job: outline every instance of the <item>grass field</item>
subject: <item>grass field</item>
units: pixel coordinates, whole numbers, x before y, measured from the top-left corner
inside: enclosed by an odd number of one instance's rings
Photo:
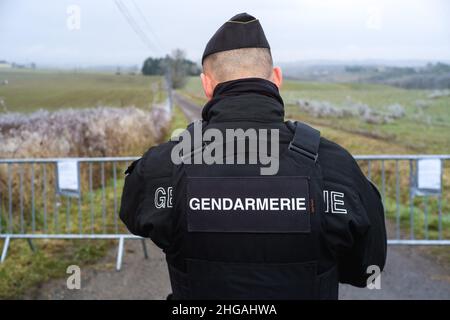
[[[9,81],[7,85],[0,85],[0,100],[3,100],[6,107],[10,112],[31,112],[39,109],[52,110],[71,107],[76,108],[103,106],[121,107],[128,106],[134,106],[142,108],[150,107],[153,102],[159,102],[166,98],[160,77],[148,77],[140,75],[121,75],[109,74],[57,72],[35,71],[0,71],[0,84],[5,80]],[[0,113],[6,111],[0,102]]]
[[[322,127],[333,128],[343,132],[357,133],[363,135],[376,137],[381,141],[386,141],[390,145],[389,152],[402,153],[450,153],[450,97],[444,97],[437,99],[428,99],[429,90],[408,90],[382,85],[346,83],[321,83],[303,82],[288,80],[283,83],[281,94],[285,102],[286,110],[286,118],[299,119]],[[402,105],[405,110],[405,117],[386,124],[372,124],[366,123],[356,118],[315,118],[299,110],[295,103],[299,99],[326,101],[339,105],[345,106],[350,101],[364,103],[381,112],[385,111],[386,106],[397,103]],[[346,138],[341,140],[335,133],[333,137],[339,143],[344,142],[343,146],[350,142],[349,150],[355,154],[379,153],[377,154],[389,153],[384,148],[374,147],[370,148],[371,144],[356,144]],[[197,103],[203,104],[205,100],[199,79],[192,77],[183,91]],[[430,105],[425,109],[417,107],[417,101],[425,101]]]
[[[354,118],[332,119],[322,119],[314,121],[310,116],[308,120],[345,131],[366,133],[376,135],[400,146],[405,147],[416,153],[420,152],[427,153],[450,153],[450,96],[434,100],[426,98],[430,92],[422,90],[409,90],[380,85],[358,84],[325,84],[290,82],[286,82],[282,94],[288,105],[287,112],[293,117],[305,117],[306,115],[298,112],[293,104],[299,98],[326,100],[343,106],[348,99],[359,102],[365,103],[377,110],[383,112],[386,106],[397,103],[402,105],[405,110],[405,116],[400,119],[396,119],[390,123],[382,124],[369,124]],[[426,101],[430,104],[425,110],[416,106],[417,101]],[[383,150],[378,149],[378,153],[387,153]],[[353,152],[361,152],[357,150]]]

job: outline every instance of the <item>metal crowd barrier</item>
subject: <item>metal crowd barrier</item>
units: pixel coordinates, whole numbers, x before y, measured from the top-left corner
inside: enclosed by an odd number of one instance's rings
[[[118,239],[118,247],[116,265],[118,271],[121,267],[125,240],[141,240],[145,258],[148,257],[144,239],[130,234],[119,220],[118,215],[125,168],[137,157],[103,157],[105,158],[0,159],[0,238],[4,239],[0,262],[5,260],[11,239],[26,239],[34,251],[33,239]],[[450,155],[364,155],[355,157],[364,173],[379,188],[385,207],[389,239],[388,243],[392,245],[450,245],[450,217],[448,213],[450,205],[450,194],[443,193],[450,188],[450,179],[445,174],[446,160],[450,159]],[[69,160],[78,163],[78,192],[67,193],[59,188],[57,176],[58,163]],[[431,177],[440,174],[440,189],[421,189],[417,180]],[[427,172],[419,173],[420,161],[425,159],[439,161],[441,172],[434,172],[439,168],[427,166]]]
[[[122,189],[117,183],[123,180],[123,173],[130,163],[138,157],[101,157],[97,158],[69,158],[79,164],[79,170],[80,192],[77,198],[58,190],[57,174],[56,169],[57,163],[69,159],[59,158],[31,159],[0,159],[0,236],[4,241],[0,262],[5,261],[11,239],[26,239],[34,252],[33,239],[114,239],[119,240],[116,265],[118,271],[121,267],[125,240],[141,240],[145,258],[148,256],[144,239],[129,233],[119,220],[119,214],[120,196]]]
[[[395,245],[450,245],[450,204],[450,195],[447,191],[450,187],[449,175],[445,176],[446,166],[446,160],[450,159],[450,154],[434,155],[419,154],[421,155],[360,155],[354,157],[357,161],[369,180],[375,184],[380,192],[384,203],[388,234],[388,244]],[[417,181],[420,177],[424,178],[435,176],[434,180],[439,183],[440,188],[427,188],[421,189]],[[419,163],[425,160],[435,162],[438,168],[425,168],[423,173],[419,174]],[[433,172],[436,169],[440,172]]]

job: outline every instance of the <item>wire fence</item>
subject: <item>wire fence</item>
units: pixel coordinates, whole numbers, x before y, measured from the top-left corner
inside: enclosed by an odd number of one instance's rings
[[[10,240],[17,238],[27,239],[32,247],[32,239],[119,239],[117,262],[117,269],[120,269],[125,239],[143,239],[129,233],[119,219],[120,198],[124,180],[123,172],[136,157],[103,157],[105,158],[35,159],[0,159],[0,238],[5,238],[1,258],[2,263],[6,257]],[[362,170],[378,188],[383,199],[387,224],[389,244],[404,245],[450,245],[450,192],[450,178],[446,162],[450,155],[384,155],[376,156],[355,156]],[[67,160],[76,165],[76,176],[72,176],[72,190],[62,189],[62,182],[59,178]],[[145,257],[147,254],[144,241],[142,241]]]

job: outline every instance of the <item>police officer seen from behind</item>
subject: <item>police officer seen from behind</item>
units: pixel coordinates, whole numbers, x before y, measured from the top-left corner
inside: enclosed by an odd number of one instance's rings
[[[120,217],[132,233],[152,240],[166,255],[174,299],[338,299],[338,282],[364,287],[368,278],[372,273],[368,267],[383,269],[386,257],[386,235],[382,202],[376,187],[364,176],[351,154],[339,145],[320,136],[320,132],[304,123],[285,121],[283,100],[279,93],[282,77],[280,68],[274,68],[270,48],[258,19],[243,13],[235,16],[221,26],[207,44],[202,60],[203,72],[201,76],[203,88],[208,100],[202,111],[202,123],[190,124],[184,133],[195,135],[195,126],[200,124],[200,133],[209,131],[223,133],[224,145],[231,142],[226,139],[226,130],[257,131],[258,149],[243,151],[233,147],[231,152],[223,152],[223,163],[196,163],[192,160],[197,154],[210,150],[212,141],[203,141],[199,148],[193,143],[190,152],[182,152],[183,163],[173,162],[173,152],[182,140],[170,141],[149,149],[142,158],[132,164],[127,171],[120,212]],[[263,161],[251,162],[252,153],[259,152],[263,142],[278,162],[276,174],[262,174]],[[227,161],[239,156],[246,161],[232,164]],[[249,134],[245,146],[255,137]]]

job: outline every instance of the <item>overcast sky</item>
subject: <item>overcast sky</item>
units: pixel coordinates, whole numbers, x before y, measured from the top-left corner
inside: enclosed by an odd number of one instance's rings
[[[205,44],[219,26],[236,13],[247,12],[260,19],[272,48],[275,62],[310,60],[363,60],[370,59],[403,60],[450,60],[450,0],[371,1],[365,0],[252,0],[185,0],[181,1],[167,0],[52,0],[0,0],[0,59],[22,63],[35,62],[42,65],[74,66],[140,64],[146,56],[161,56],[175,48],[185,49],[189,58],[199,62]],[[132,26],[141,31],[141,37],[136,34]],[[126,22],[127,15],[131,22]]]

